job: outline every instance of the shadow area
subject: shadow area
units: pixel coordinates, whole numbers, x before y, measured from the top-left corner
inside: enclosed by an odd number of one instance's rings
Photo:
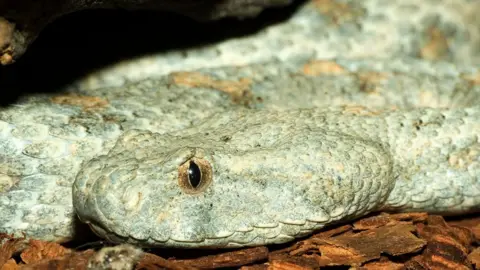
[[[14,64],[0,67],[0,87],[2,94],[0,101],[0,106],[5,106],[14,102],[23,95],[34,93],[45,93],[57,91],[66,85],[90,72],[123,60],[166,51],[174,49],[182,49],[209,44],[232,38],[253,34],[269,26],[287,20],[299,7],[305,0],[300,0],[287,7],[267,9],[255,18],[242,20],[230,18],[209,22],[200,22],[177,14],[165,12],[113,10],[89,10],[77,12],[61,17],[46,27],[24,55]]]

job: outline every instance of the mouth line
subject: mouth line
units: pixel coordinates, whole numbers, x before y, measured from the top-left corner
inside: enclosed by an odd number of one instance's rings
[[[91,230],[98,236],[112,243],[116,244],[129,243],[144,248],[165,248],[188,249],[212,249],[219,248],[230,249],[235,248],[253,246],[255,241],[243,242],[237,242],[225,239],[229,237],[205,238],[202,240],[191,241],[177,240],[170,237],[167,240],[163,241],[156,240],[150,237],[143,239],[138,239],[131,236],[123,236],[119,235],[114,232],[105,230],[99,226],[92,223],[87,223]],[[220,239],[224,239],[227,240],[220,243],[213,243],[208,240],[218,240]],[[233,233],[229,235],[235,234]]]

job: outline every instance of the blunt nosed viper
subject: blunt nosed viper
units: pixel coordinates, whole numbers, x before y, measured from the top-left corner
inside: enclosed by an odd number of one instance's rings
[[[115,242],[127,242],[148,246],[193,247],[234,247],[285,242],[312,232],[334,222],[350,220],[374,211],[425,211],[444,214],[460,214],[478,210],[480,203],[480,90],[478,66],[458,63],[468,59],[460,54],[451,57],[451,62],[433,62],[410,58],[409,46],[381,41],[383,32],[414,42],[417,32],[393,31],[396,22],[382,24],[384,31],[373,31],[371,27],[396,16],[380,16],[378,12],[408,12],[403,9],[376,8],[375,1],[344,1],[353,7],[364,5],[339,27],[325,27],[325,14],[318,16],[318,5],[309,4],[284,24],[270,28],[250,38],[228,41],[187,56],[184,62],[176,53],[160,57],[167,63],[205,66],[216,61],[211,56],[220,49],[228,53],[228,66],[181,72],[167,71],[168,75],[110,87],[87,87],[88,83],[78,84],[62,94],[30,96],[0,112],[0,231],[45,240],[64,241],[74,237],[76,216],[89,224],[96,233]],[[245,51],[252,48],[274,51],[280,58],[256,64],[244,63]],[[384,59],[372,57],[369,53],[362,59],[330,58],[348,51],[353,56],[374,51]],[[462,35],[451,35],[449,42],[462,47]],[[291,43],[280,33],[294,29]],[[326,29],[330,35],[312,35]],[[416,23],[401,19],[401,25]],[[275,49],[277,37],[282,45]],[[446,17],[453,20],[462,20],[455,16]]]

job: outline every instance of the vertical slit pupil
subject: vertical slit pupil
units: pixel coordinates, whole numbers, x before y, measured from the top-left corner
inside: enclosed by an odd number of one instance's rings
[[[188,176],[190,184],[193,188],[197,188],[201,181],[201,173],[200,169],[196,163],[192,161],[190,161],[188,172]]]

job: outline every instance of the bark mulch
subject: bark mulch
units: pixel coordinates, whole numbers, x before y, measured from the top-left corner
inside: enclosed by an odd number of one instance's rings
[[[359,220],[350,224],[340,225],[323,230],[308,238],[280,246],[256,247],[237,250],[211,250],[207,252],[195,250],[141,250],[130,245],[106,246],[100,249],[74,250],[56,243],[13,238],[5,234],[1,235],[0,262],[1,270],[20,269],[214,269],[219,268],[253,270],[262,269],[337,269],[448,269],[480,269],[480,215],[470,216],[447,221],[443,217],[424,213],[391,214],[380,213]]]

